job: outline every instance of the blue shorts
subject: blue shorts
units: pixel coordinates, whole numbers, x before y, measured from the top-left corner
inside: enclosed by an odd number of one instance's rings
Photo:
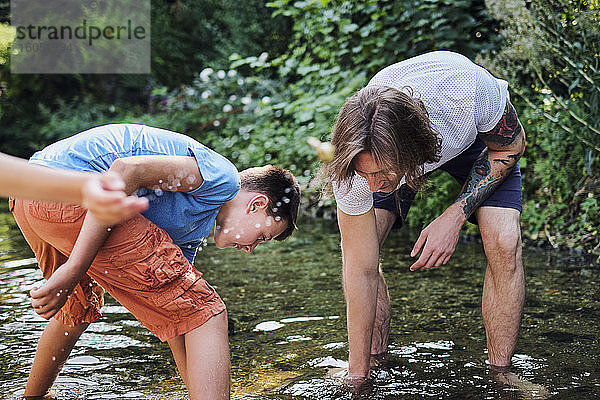
[[[479,207],[486,206],[517,209],[520,213],[522,210],[522,184],[520,168],[518,163],[509,175],[495,191]],[[407,216],[410,207],[415,197],[415,193],[408,185],[404,184],[392,194],[373,193],[374,205],[375,208],[385,209],[401,217],[396,219],[393,228],[396,229],[401,227],[404,220]],[[485,144],[478,137],[475,142],[465,151],[453,159],[437,168],[447,172],[462,186],[470,172],[474,163],[481,153],[485,148]],[[476,212],[468,220],[476,225]]]

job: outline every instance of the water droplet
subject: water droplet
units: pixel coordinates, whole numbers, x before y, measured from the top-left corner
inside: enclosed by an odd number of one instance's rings
[[[70,334],[67,332],[65,332],[64,335],[67,336]]]
[[[287,187],[289,188],[287,188],[283,191],[285,191],[285,193],[290,193],[291,189],[292,188]]]
[[[224,231],[222,231],[226,234],[229,233],[229,229],[224,229]]]
[[[276,221],[280,221],[281,219],[281,217],[280,216],[276,216],[275,219]]]
[[[278,202],[276,203],[277,207],[279,207],[283,204],[280,202]]]
[[[106,274],[108,274],[108,271],[106,270],[103,272]]]
[[[274,213],[278,211],[278,207],[274,207],[272,210]]]
[[[109,232],[113,229],[109,227],[110,228],[107,228],[108,233]]]
[[[235,238],[238,239],[241,237],[238,233],[236,236],[235,234]]]
[[[57,297],[60,297],[60,293],[57,293]]]
[[[290,202],[290,199],[286,197],[282,197],[284,198],[282,199],[285,204],[286,202],[286,204]]]
[[[163,192],[161,189],[155,189],[154,192],[156,196],[162,196]]]
[[[255,225],[256,228],[260,228],[261,226],[262,225],[258,223],[256,224]]]
[[[163,180],[161,179],[157,182],[160,184],[164,183],[163,182]]]

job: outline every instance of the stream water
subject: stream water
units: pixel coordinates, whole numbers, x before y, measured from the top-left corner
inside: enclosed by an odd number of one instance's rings
[[[449,264],[436,270],[409,272],[410,250],[415,236],[405,232],[391,234],[382,255],[393,306],[390,353],[383,365],[375,370],[374,389],[361,399],[512,399],[543,398],[582,400],[600,398],[600,268],[589,260],[567,253],[528,248],[523,251],[527,283],[527,293],[519,343],[513,360],[514,371],[524,382],[521,389],[501,385],[489,376],[486,366],[486,344],[480,306],[485,261],[481,243],[460,243]],[[251,256],[234,250],[220,250],[209,244],[196,257],[196,265],[228,304],[231,335],[232,391],[234,399],[350,399],[351,395],[340,390],[339,378],[326,374],[333,368],[346,366],[348,348],[346,343],[345,306],[341,282],[339,239],[334,220],[300,220],[300,229],[286,242],[261,245]],[[187,395],[167,346],[143,327],[120,305],[107,295],[102,318],[84,333],[55,384],[56,398],[63,399],[186,399]],[[46,322],[32,311],[28,292],[33,284],[42,278],[33,255],[4,204],[0,203],[0,398],[17,399],[22,394],[39,336]]]

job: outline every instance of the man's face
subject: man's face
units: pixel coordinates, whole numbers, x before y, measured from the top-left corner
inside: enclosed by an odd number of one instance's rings
[[[267,214],[266,209],[268,205],[268,198],[263,195],[257,195],[245,205],[231,211],[228,217],[223,220],[221,225],[217,224],[214,235],[216,244],[218,248],[226,248],[231,247],[251,253],[258,244],[268,241],[275,237],[279,236],[287,228],[287,223],[278,217],[273,217]]]
[[[354,168],[357,174],[367,179],[369,185],[369,189],[373,192],[378,192],[389,193],[393,191],[397,188],[401,178],[396,173],[377,164],[372,157],[370,153],[366,152],[361,152],[354,158]]]

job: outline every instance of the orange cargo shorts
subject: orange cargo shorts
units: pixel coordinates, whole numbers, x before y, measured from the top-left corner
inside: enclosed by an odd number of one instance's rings
[[[137,215],[127,221],[113,227],[110,235],[84,277],[75,288],[63,307],[54,317],[63,324],[73,326],[99,319],[105,290],[132,313],[142,324],[164,341],[186,333],[202,325],[213,316],[225,310],[225,304],[213,288],[202,278],[202,274],[192,266],[166,232],[141,215]],[[9,206],[25,238],[34,252],[44,277],[48,279],[57,268],[67,261],[80,231],[86,212],[81,206],[49,202],[10,199]]]

